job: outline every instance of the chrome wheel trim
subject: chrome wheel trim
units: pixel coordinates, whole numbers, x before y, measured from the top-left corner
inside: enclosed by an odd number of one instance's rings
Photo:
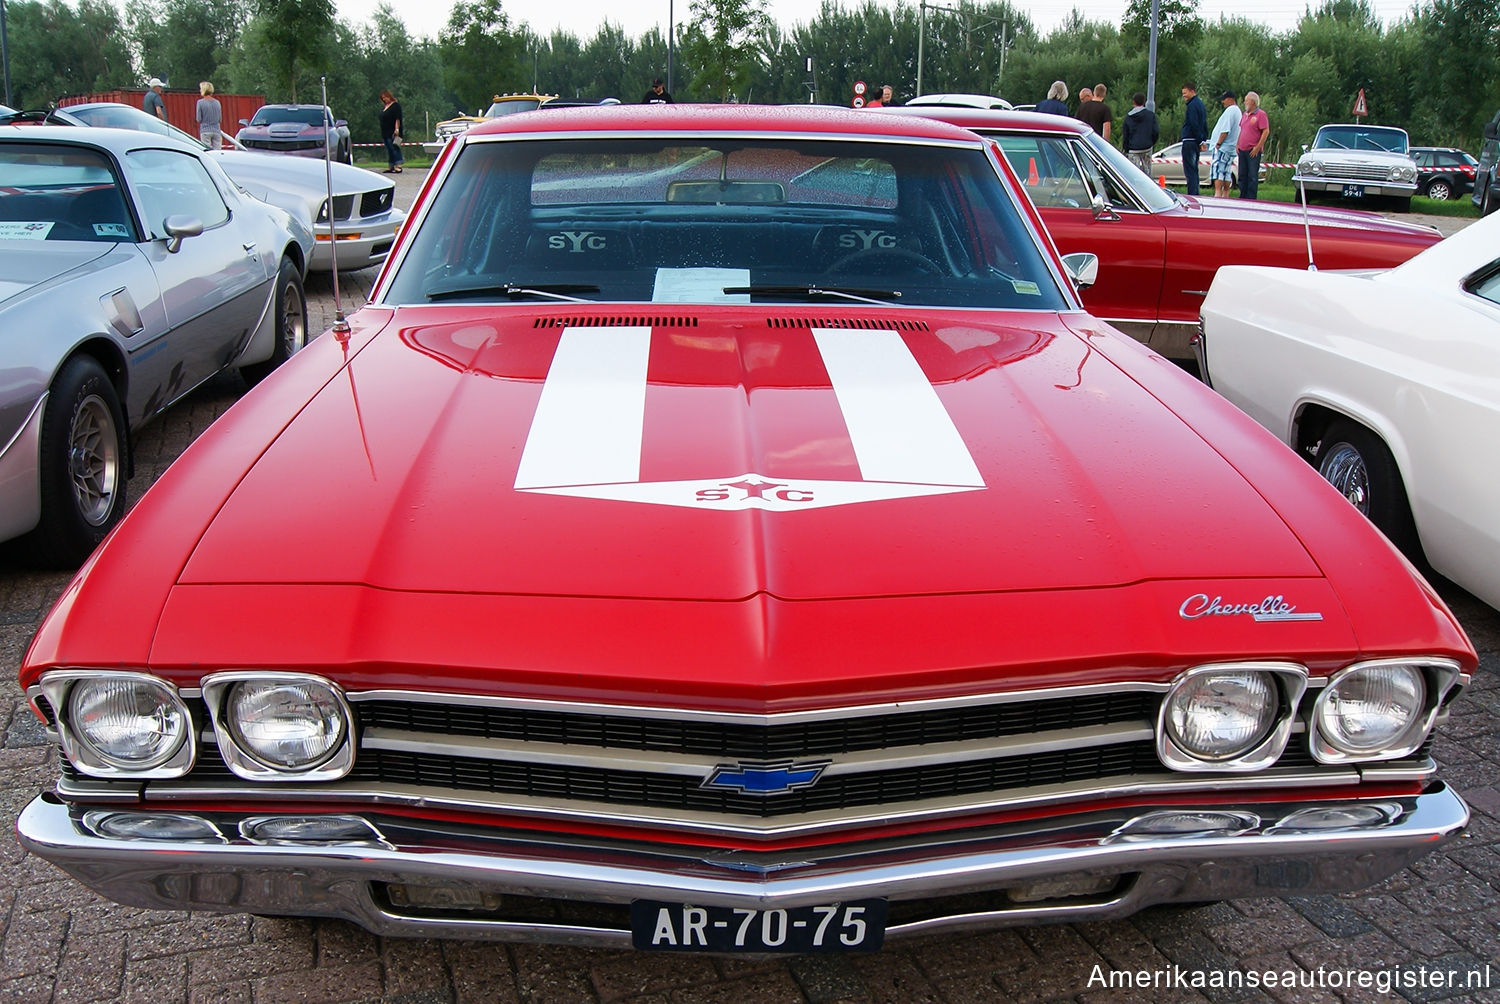
[[[286,282],[282,292],[282,308],[280,328],[280,338],[284,356],[290,357],[306,345],[306,328],[305,303],[301,289],[293,282]]]
[[[1444,201],[1449,200],[1452,196],[1452,192],[1448,183],[1444,181],[1435,181],[1428,188],[1427,197],[1439,201]]]
[[[1370,507],[1368,470],[1363,456],[1353,445],[1341,442],[1331,448],[1320,463],[1319,473],[1364,515],[1369,516]]]
[[[69,434],[68,475],[79,517],[92,526],[102,526],[108,521],[119,485],[120,469],[120,436],[111,409],[98,394],[90,394],[81,402],[74,413]]]

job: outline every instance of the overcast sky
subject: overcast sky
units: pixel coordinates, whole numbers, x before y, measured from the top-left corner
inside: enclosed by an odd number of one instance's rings
[[[639,36],[658,24],[665,30],[668,20],[668,0],[551,0],[547,2],[505,3],[504,8],[514,21],[528,23],[535,32],[545,35],[560,27],[587,41],[606,19],[623,28],[628,35]],[[1227,13],[1267,24],[1275,30],[1291,28],[1308,5],[1297,0],[1200,0],[1199,14],[1212,21]],[[1041,0],[1028,4],[1017,4],[1027,10],[1038,29],[1045,33],[1061,22],[1075,6],[1089,19],[1120,23],[1127,0]],[[391,5],[413,35],[436,37],[446,21],[452,0],[390,0]],[[814,19],[821,0],[769,0],[768,7],[773,18],[785,28]],[[336,0],[340,17],[357,23],[366,19],[380,0]],[[1372,9],[1387,23],[1399,19],[1411,8],[1411,0],[1371,0]],[[679,23],[687,17],[689,0],[672,0],[673,14]]]

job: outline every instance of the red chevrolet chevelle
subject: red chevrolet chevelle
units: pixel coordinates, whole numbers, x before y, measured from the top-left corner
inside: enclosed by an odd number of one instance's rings
[[[385,934],[551,941],[716,952],[872,950],[891,937],[961,928],[1121,915],[1153,903],[1359,889],[1456,836],[1469,811],[1434,774],[1429,738],[1477,662],[1444,604],[1349,503],[1279,442],[1174,366],[1080,309],[1091,260],[1061,260],[992,144],[945,123],[829,110],[683,107],[537,112],[476,128],[445,152],[353,330],[317,339],[197,440],[82,569],[30,646],[20,681],[62,746],[62,776],[18,820],[24,845],[107,896],[138,906],[344,917]]]

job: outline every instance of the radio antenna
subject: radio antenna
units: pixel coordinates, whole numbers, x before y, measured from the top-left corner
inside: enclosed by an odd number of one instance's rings
[[[335,318],[332,329],[342,342],[351,330],[341,307],[337,253],[336,213],[331,178],[332,153],[330,146],[333,124],[327,100],[326,75],[320,79],[322,94],[322,110],[325,128],[325,175],[327,200],[326,204],[329,228],[329,245],[331,260],[333,293],[335,310]]]
[[[1298,179],[1294,179],[1297,183],[1301,197],[1304,227],[1306,241],[1308,262],[1307,271],[1318,271],[1314,261],[1306,192],[1305,181]]]

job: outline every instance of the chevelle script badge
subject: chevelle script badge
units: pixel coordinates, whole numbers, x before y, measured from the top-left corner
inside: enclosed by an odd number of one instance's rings
[[[1281,595],[1269,596],[1255,603],[1226,603],[1221,596],[1210,597],[1202,592],[1189,597],[1182,604],[1178,612],[1183,619],[1196,619],[1221,616],[1249,616],[1258,622],[1322,621],[1322,614],[1316,612],[1300,613],[1294,605],[1287,603]]]

